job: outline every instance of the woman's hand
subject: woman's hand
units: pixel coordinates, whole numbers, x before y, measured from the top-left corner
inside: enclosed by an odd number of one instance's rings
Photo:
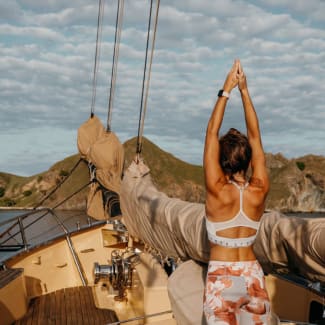
[[[240,61],[238,59],[238,68],[237,72],[238,86],[239,90],[241,91],[245,89],[247,89],[247,84],[246,77],[243,71]]]
[[[228,74],[224,84],[223,90],[229,93],[230,93],[232,89],[236,87],[238,85],[239,79],[238,80],[240,61],[237,59],[236,59],[229,73]]]

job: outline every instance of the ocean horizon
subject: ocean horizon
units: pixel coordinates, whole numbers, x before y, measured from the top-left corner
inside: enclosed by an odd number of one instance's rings
[[[33,211],[33,208],[17,207],[0,207],[0,225],[5,222],[19,216],[31,211]],[[320,218],[324,217],[325,219],[325,211],[314,211],[310,212],[302,211],[293,212],[279,211],[279,212],[287,216],[293,217],[306,218]],[[79,215],[84,213],[84,216],[87,216],[85,210],[71,210],[59,209],[55,209],[55,211],[59,211],[59,214],[63,216],[66,215],[70,215],[76,213]],[[267,213],[273,211],[277,211],[279,210],[268,210],[264,212]]]

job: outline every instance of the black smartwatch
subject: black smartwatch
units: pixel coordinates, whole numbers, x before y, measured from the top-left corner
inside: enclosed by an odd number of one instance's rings
[[[229,98],[230,97],[230,93],[227,92],[222,89],[220,91],[219,89],[218,96],[219,97],[225,97]]]

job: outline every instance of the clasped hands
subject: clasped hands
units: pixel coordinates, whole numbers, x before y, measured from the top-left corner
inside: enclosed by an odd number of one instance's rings
[[[224,90],[230,93],[232,89],[238,86],[239,90],[241,91],[247,88],[247,86],[246,77],[244,73],[239,59],[236,59],[229,73],[228,74],[224,84],[223,90]]]

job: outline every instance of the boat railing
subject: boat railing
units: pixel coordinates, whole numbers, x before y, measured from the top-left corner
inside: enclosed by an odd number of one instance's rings
[[[25,213],[10,219],[4,222],[0,223],[0,231],[2,230],[0,234],[0,252],[16,251],[16,252],[22,249],[26,250],[30,247],[36,244],[34,239],[37,238],[43,242],[49,239],[54,239],[54,237],[65,235],[67,236],[71,231],[65,225],[66,219],[64,223],[55,213],[62,205],[87,187],[92,182],[88,182],[82,186],[51,208],[46,207],[42,208],[41,204],[52,196],[72,174],[82,160],[80,158],[75,165],[65,178],[47,195],[32,209]],[[53,227],[58,228],[56,232],[51,231],[49,234],[49,228],[53,231]],[[77,231],[80,227],[80,223],[78,220],[77,225]],[[91,222],[91,220],[88,216],[88,226]],[[9,227],[2,231],[6,226],[7,224]],[[48,215],[54,218],[46,218]],[[38,236],[44,234],[47,236]]]
[[[297,285],[306,288],[311,291],[317,293],[315,294],[320,294],[324,296],[325,298],[325,283],[320,281],[312,281],[306,278],[296,274],[290,273],[286,274],[281,274],[281,277],[286,280],[290,282],[294,282]],[[273,275],[277,276],[279,275],[275,274]],[[324,310],[324,314],[325,316],[325,312]]]
[[[25,229],[30,227],[49,213],[50,209],[45,208],[45,209],[32,210],[24,214],[17,216],[6,221],[1,224],[2,227],[8,224],[12,224],[0,234],[0,250],[4,251],[9,250],[18,250],[21,248],[28,249],[28,245],[26,237]],[[36,218],[36,219],[24,226],[24,220],[29,217],[33,215],[41,213],[41,212],[45,212]],[[18,242],[17,238],[19,234],[23,243]],[[16,244],[6,244],[12,240],[18,243]],[[13,233],[10,232],[13,231]]]
[[[61,210],[57,211],[51,208],[37,208],[39,209],[34,209],[10,219],[4,222],[0,223],[0,253],[14,253],[16,254],[21,251],[26,251],[33,247],[49,241],[63,236],[70,237],[70,234],[88,228],[105,223],[105,221],[98,221],[91,218],[82,211],[67,211],[61,212]]]
[[[105,325],[118,325],[131,322],[133,323],[134,321],[143,320],[150,318],[158,317],[164,315],[168,314],[172,314],[172,310],[167,310],[165,311],[159,312],[135,317],[124,320],[119,321],[110,323],[106,323]]]

